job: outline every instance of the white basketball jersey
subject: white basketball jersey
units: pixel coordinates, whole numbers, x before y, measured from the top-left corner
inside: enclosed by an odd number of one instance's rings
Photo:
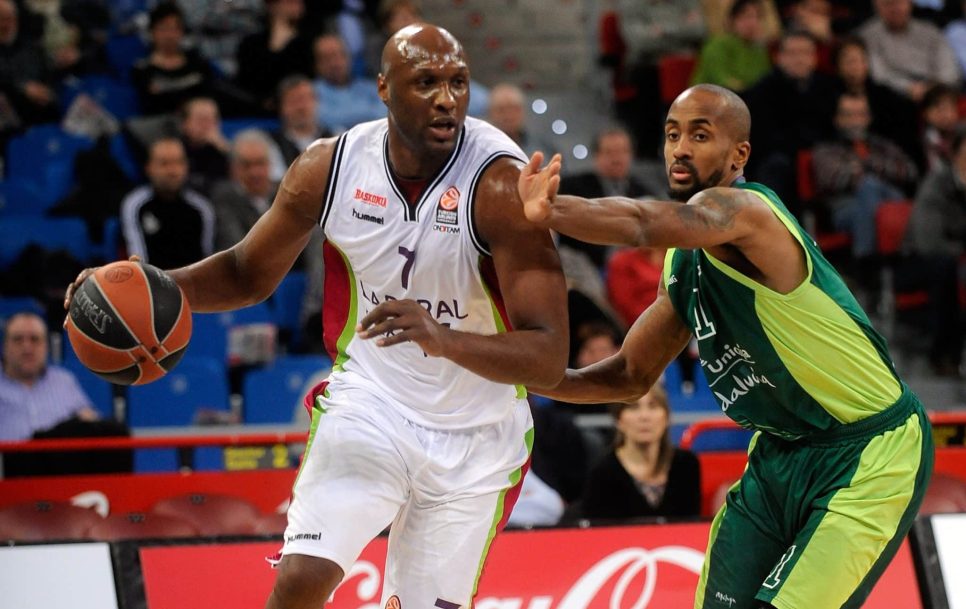
[[[334,362],[331,385],[350,384],[375,393],[417,424],[432,428],[459,429],[489,424],[503,419],[525,394],[524,388],[491,382],[444,358],[426,356],[415,342],[380,348],[374,339],[362,340],[355,333],[356,324],[377,305],[391,299],[412,299],[420,303],[439,323],[463,332],[492,335],[509,329],[491,259],[475,225],[473,208],[476,187],[486,168],[503,156],[525,161],[526,155],[504,134],[484,121],[468,118],[449,159],[428,184],[417,205],[411,206],[393,179],[388,162],[388,123],[386,119],[361,124],[344,133],[337,141],[320,222],[324,232],[325,279],[323,312],[324,342]]]

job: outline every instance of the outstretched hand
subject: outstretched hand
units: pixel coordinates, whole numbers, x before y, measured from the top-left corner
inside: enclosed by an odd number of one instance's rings
[[[560,154],[555,154],[546,167],[540,168],[544,158],[544,154],[538,151],[532,155],[530,161],[522,168],[518,181],[518,192],[524,207],[524,213],[529,221],[539,223],[548,220],[551,214],[553,201],[557,194],[559,187],[562,158]]]

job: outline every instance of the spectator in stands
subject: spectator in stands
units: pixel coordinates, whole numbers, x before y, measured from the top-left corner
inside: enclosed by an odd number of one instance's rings
[[[615,354],[620,350],[621,338],[614,326],[603,319],[590,319],[577,326],[571,336],[571,347],[570,368],[581,368],[591,365]]]
[[[189,169],[188,182],[189,187],[207,196],[216,183],[228,177],[228,155],[230,144],[222,132],[219,109],[214,99],[202,97],[189,100],[182,106],[180,114],[180,129],[181,139],[187,156]]]
[[[280,128],[269,133],[274,143],[271,153],[272,160],[271,179],[279,182],[294,159],[300,154],[315,140],[324,137],[331,137],[331,133],[318,119],[318,101],[312,83],[307,77],[300,75],[291,75],[279,82],[278,93]]]
[[[228,3],[224,0],[179,0],[178,4],[184,14],[185,22],[195,46],[205,58],[213,63],[221,73],[230,78],[235,77],[239,69],[236,60],[238,47],[242,39],[259,31],[264,13],[264,0],[232,0]]]
[[[607,454],[591,469],[581,502],[581,512],[584,517],[598,519],[623,519],[660,516],[682,518],[699,516],[701,503],[700,467],[696,456],[690,452],[673,446],[669,438],[670,416],[667,394],[658,382],[638,402],[615,404],[612,408],[616,429],[613,451]]]
[[[966,73],[966,2],[961,2],[960,7],[962,11],[960,17],[951,22],[946,26],[945,31],[946,40],[956,56],[960,67],[961,72]]]
[[[621,127],[608,127],[598,132],[592,145],[594,167],[593,171],[565,177],[561,180],[560,193],[592,198],[607,196],[624,196],[632,198],[638,198],[649,194],[637,178],[630,173],[633,159],[633,146],[630,134]],[[609,249],[605,246],[589,244],[561,235],[560,244],[586,255],[598,270],[603,271]]]
[[[214,213],[208,200],[193,190],[187,189],[188,165],[184,147],[180,140],[173,138],[161,138],[150,146],[145,172],[151,184],[139,187],[129,193],[122,203],[121,210],[122,231],[129,254],[140,256],[143,261],[165,269],[181,267],[204,258],[213,252],[215,225]]]
[[[870,78],[868,55],[864,41],[857,36],[850,36],[842,39],[836,49],[834,56],[837,78],[837,96],[846,93],[867,97],[872,118],[871,131],[892,140],[908,153],[922,167],[924,162],[919,141],[919,126],[916,121],[909,119],[917,113],[916,105],[906,97],[897,93],[893,89],[875,82]]]
[[[35,314],[23,312],[11,316],[4,327],[2,373],[0,377],[0,441],[28,440],[37,432],[47,430],[73,417],[90,422],[99,418],[89,399],[71,372],[61,367],[48,364],[47,327],[43,319]]]
[[[45,53],[36,41],[29,38],[21,30],[17,5],[11,0],[0,0],[0,131],[11,130],[20,126],[58,120],[58,109],[56,96],[53,86],[52,76]]]
[[[859,33],[866,43],[869,51],[872,76],[876,81],[891,87],[916,102],[920,102],[931,83],[942,83],[952,86],[958,86],[962,76],[955,54],[948,44],[941,30],[929,22],[912,18],[912,0],[874,0],[876,15],[860,28]]]
[[[367,78],[354,78],[351,73],[350,59],[343,40],[336,34],[324,34],[316,39],[313,46],[315,62],[315,76],[314,85],[317,97],[321,102],[319,106],[319,123],[330,126],[335,132],[340,133],[359,123],[377,119],[385,116],[385,106],[378,94],[375,80]]]
[[[718,35],[729,31],[730,25],[730,19],[729,14],[733,6],[732,0],[702,0],[701,4],[707,31],[710,36]],[[782,31],[782,21],[774,0],[760,0],[759,4],[761,11],[761,42],[770,43],[777,40],[780,36]]]
[[[929,357],[933,372],[945,376],[958,376],[963,346],[963,315],[959,302],[959,261],[966,251],[966,131],[961,126],[953,135],[951,163],[937,163],[925,177],[917,193],[903,243],[903,252],[906,256],[901,262],[896,274],[895,288],[899,291],[927,290],[929,294],[929,328],[931,339]]]
[[[220,183],[213,190],[211,201],[215,213],[216,225],[215,248],[219,250],[227,249],[239,242],[264,212],[268,210],[274,198],[277,186],[270,176],[270,151],[273,143],[264,133],[256,129],[247,129],[238,133],[233,141],[231,149],[231,179]]]
[[[813,166],[817,193],[827,204],[835,229],[850,233],[852,240],[852,253],[857,266],[857,278],[863,287],[874,288],[878,286],[878,260],[876,248],[876,210],[883,201],[901,199],[914,188],[918,174],[915,162],[894,143],[880,136],[870,133],[871,117],[868,101],[864,96],[845,93],[838,98],[835,120],[837,134],[835,139],[817,144],[813,151]]]
[[[184,17],[177,5],[172,2],[161,2],[150,12],[149,29],[151,41],[151,54],[134,65],[131,75],[132,82],[139,96],[142,112],[147,115],[162,114],[176,111],[187,101],[192,98],[211,94],[213,76],[210,66],[195,50],[184,50],[185,28]]]
[[[832,56],[835,45],[835,36],[832,25],[832,6],[830,0],[796,0],[789,8],[788,29],[806,32],[811,35],[816,44],[818,58],[817,69],[822,72],[830,74],[834,72]]]
[[[526,97],[521,89],[515,85],[508,83],[500,83],[491,88],[488,105],[488,121],[502,131],[512,139],[529,155],[538,150],[542,151],[548,158],[559,151],[549,139],[541,137],[526,127]]]
[[[419,0],[380,0],[377,12],[377,20],[382,37],[373,37],[367,53],[370,75],[375,76],[381,72],[381,54],[386,41],[401,28],[424,20]],[[489,97],[489,90],[479,82],[471,79],[470,84],[470,98],[467,110],[467,115],[479,118],[486,117],[488,110],[487,105]],[[320,102],[326,104],[324,99]]]
[[[710,37],[703,47],[694,73],[691,79],[692,84],[707,83],[716,84],[740,92],[752,85],[769,71],[771,64],[768,52],[762,40],[762,7],[761,0],[736,0],[729,11],[727,31]]]
[[[654,302],[663,271],[663,266],[666,250],[644,247],[632,248],[628,247],[615,252],[607,264],[606,281],[609,300],[620,316],[625,326],[630,327],[647,307]]]
[[[666,54],[695,51],[704,40],[705,26],[699,0],[683,0],[672,2],[664,0],[619,0],[617,14],[617,29],[609,33],[619,35],[618,48],[623,47],[628,80],[632,83],[638,93],[631,104],[618,108],[634,114],[619,114],[618,118],[628,125],[641,151],[649,157],[656,152],[662,139],[664,111],[661,101],[655,93],[659,90],[658,63],[661,57]],[[613,47],[615,43],[602,41],[603,46]]]
[[[784,34],[780,42],[774,69],[743,94],[753,117],[751,144],[755,147],[754,165],[748,172],[752,179],[766,183],[776,191],[793,213],[800,214],[796,189],[797,183],[796,161],[798,153],[831,136],[835,100],[832,94],[834,86],[829,76],[816,72],[817,58],[816,44],[809,34],[798,31],[789,31]]]
[[[313,73],[313,64],[311,39],[303,30],[302,20],[305,10],[303,0],[265,0],[267,20],[263,30],[245,37],[239,45],[237,57],[238,72],[236,83],[254,96],[265,111],[274,113],[275,97],[278,83],[285,77],[292,74],[300,74],[310,77]]]
[[[942,84],[937,84],[930,87],[926,92],[922,100],[922,147],[926,161],[926,165],[929,170],[937,169],[941,164],[949,162],[952,156],[952,141],[959,121],[958,108],[958,91],[952,87]]]

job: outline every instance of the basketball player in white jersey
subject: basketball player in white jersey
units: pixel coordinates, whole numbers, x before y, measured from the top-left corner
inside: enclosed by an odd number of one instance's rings
[[[318,608],[327,600],[367,543],[391,524],[382,606],[398,609],[469,608],[491,543],[508,516],[527,467],[533,431],[523,385],[553,386],[563,377],[568,343],[565,285],[551,235],[525,221],[516,185],[526,156],[506,135],[484,122],[467,117],[469,74],[460,43],[443,29],[419,23],[394,34],[385,47],[378,88],[389,118],[359,125],[337,138],[316,141],[290,168],[270,209],[237,246],[170,274],[183,289],[194,311],[218,311],[246,306],[269,296],[300,253],[317,223],[325,230],[324,340],[335,362],[331,378],[311,394],[312,422],[309,444],[295,484],[276,585],[267,605],[268,609]]]

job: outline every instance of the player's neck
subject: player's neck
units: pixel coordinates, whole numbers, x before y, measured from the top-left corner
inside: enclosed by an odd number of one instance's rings
[[[445,164],[449,154],[435,154],[423,151],[418,151],[405,145],[390,133],[388,148],[388,160],[392,171],[395,176],[407,180],[420,180],[427,179],[436,174],[440,167]]]

